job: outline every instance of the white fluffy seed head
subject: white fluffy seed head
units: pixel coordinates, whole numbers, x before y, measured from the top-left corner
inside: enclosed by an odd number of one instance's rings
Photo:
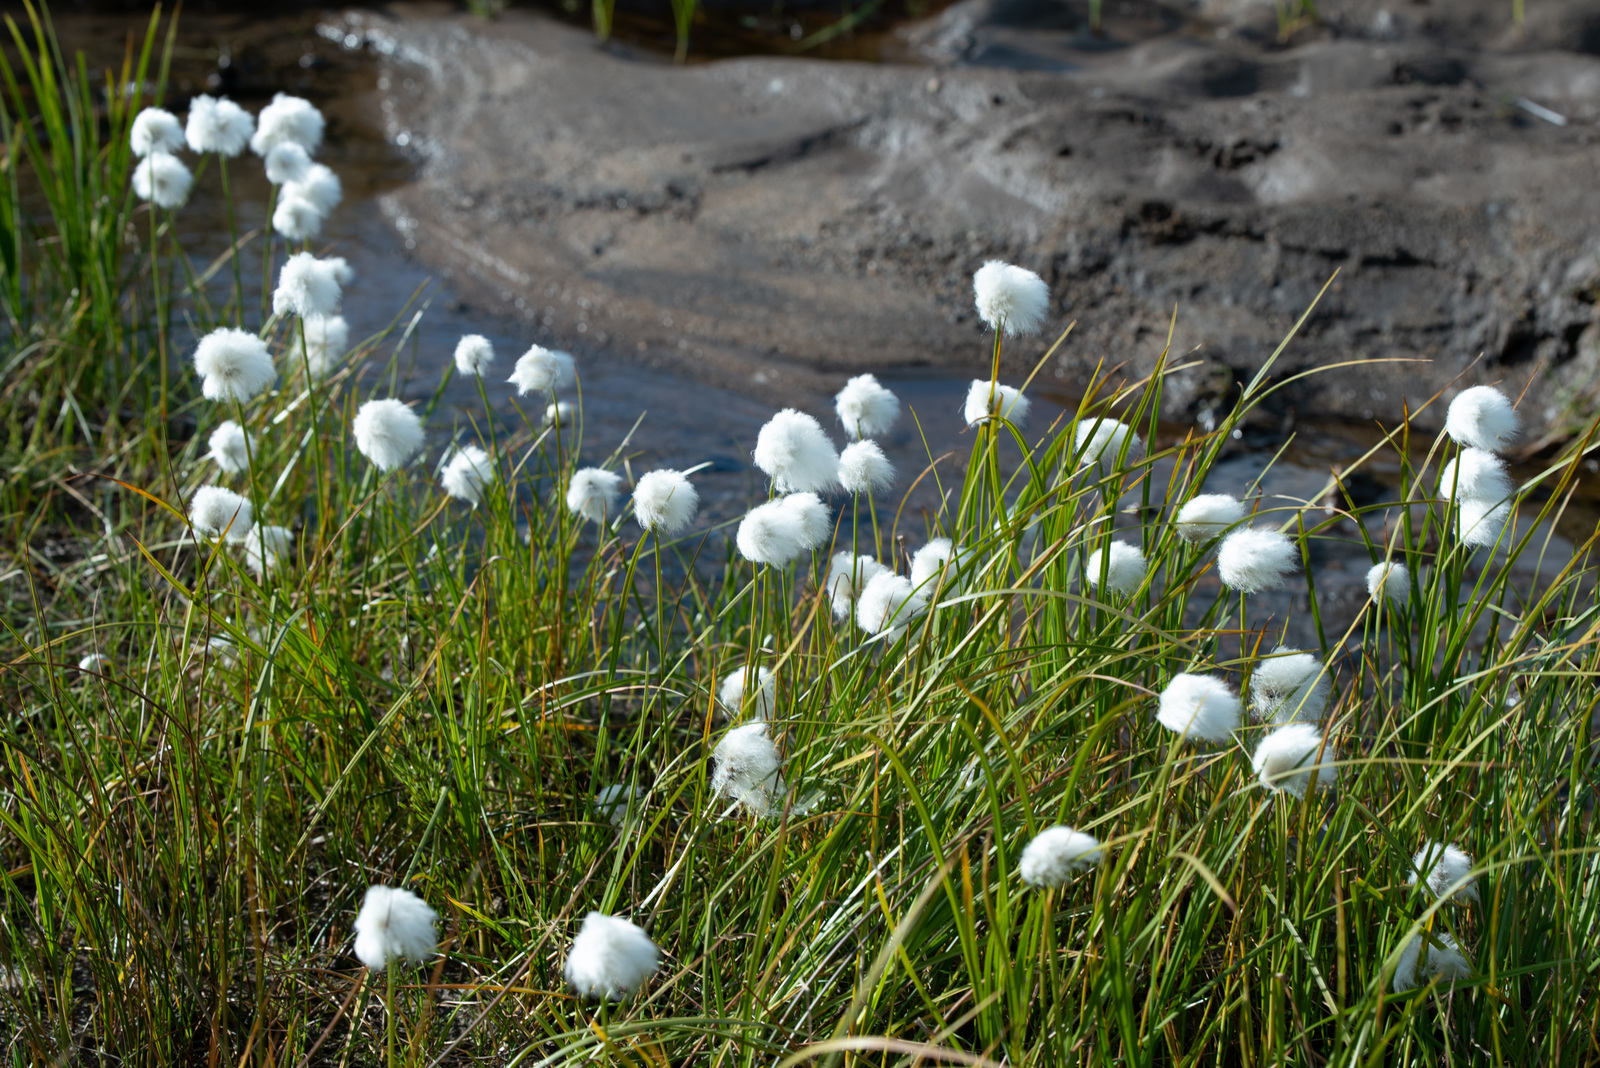
[[[967,425],[971,426],[981,421],[996,416],[1019,427],[1025,425],[1031,403],[1017,388],[984,380],[972,380],[963,409],[963,415]]]
[[[1231,589],[1247,594],[1281,588],[1300,565],[1295,543],[1281,532],[1248,528],[1233,531],[1222,542],[1217,555],[1218,572],[1223,583]]]
[[[324,219],[323,214],[314,203],[302,196],[292,193],[285,193],[278,201],[274,209],[272,223],[274,231],[290,241],[308,241],[319,236]]]
[[[1439,484],[1441,498],[1457,501],[1471,500],[1497,504],[1509,498],[1514,490],[1503,461],[1493,453],[1477,448],[1466,448],[1442,467]]]
[[[207,399],[219,401],[248,401],[271,385],[276,376],[272,358],[265,344],[254,334],[236,328],[219,328],[206,335],[198,344],[194,358],[195,369],[202,379],[202,392]]]
[[[1461,952],[1455,939],[1444,931],[1435,931],[1430,935],[1426,965],[1428,980],[1437,979],[1446,984],[1470,977],[1472,973],[1471,964]],[[1412,936],[1403,949],[1396,966],[1392,986],[1394,992],[1399,993],[1413,989],[1420,985],[1417,974],[1423,934]]]
[[[1049,306],[1049,288],[1040,276],[1028,270],[995,259],[983,264],[974,275],[973,280],[976,308],[980,316],[992,329],[1001,330],[1008,336],[1038,333],[1043,324]]]
[[[1233,497],[1225,494],[1202,494],[1191,499],[1180,508],[1175,518],[1178,534],[1189,544],[1200,544],[1220,535],[1228,528],[1242,520],[1246,513],[1243,504]]]
[[[1142,458],[1145,452],[1144,442],[1131,427],[1121,422],[1107,418],[1092,418],[1078,421],[1074,431],[1073,447],[1080,467],[1092,464],[1115,465],[1126,443],[1126,462],[1131,464]]]
[[[1408,885],[1415,885],[1421,877],[1424,888],[1431,896],[1443,898],[1458,897],[1477,902],[1478,893],[1472,873],[1473,862],[1470,856],[1454,844],[1429,841],[1413,857],[1413,866],[1406,881]]]
[[[169,210],[178,208],[186,201],[192,186],[192,176],[186,166],[174,156],[163,152],[155,152],[148,156],[136,166],[133,176],[133,189],[139,198]]]
[[[853,439],[879,436],[889,432],[898,418],[901,404],[895,394],[880,384],[873,374],[863,374],[850,379],[836,396],[835,407],[839,419],[847,435]]]
[[[728,716],[738,718],[745,716],[748,702],[748,717],[753,721],[767,722],[772,719],[775,707],[776,689],[775,675],[769,668],[761,667],[754,669],[757,684],[750,688],[750,677],[752,670],[748,665],[732,670],[722,681],[718,690],[718,701]]]
[[[768,735],[768,724],[764,721],[754,721],[729,730],[718,743],[713,752],[715,767],[711,783],[713,794],[739,803],[755,816],[766,815],[784,795],[785,788],[781,774],[782,761],[778,750]]]
[[[109,657],[100,653],[90,653],[80,659],[77,666],[80,672],[105,672],[111,669],[112,663]]]
[[[926,608],[926,592],[915,589],[910,580],[885,569],[866,582],[859,595],[856,606],[856,619],[859,626],[868,633],[896,635]]]
[[[483,489],[492,483],[494,474],[488,455],[484,449],[475,445],[468,445],[453,451],[441,468],[440,481],[442,488],[452,497],[475,506],[480,502]]]
[[[508,381],[517,387],[520,394],[549,392],[570,385],[575,377],[575,363],[572,355],[564,351],[547,349],[534,344],[515,364],[513,372]]]
[[[1511,505],[1505,502],[1499,503],[1476,499],[1467,499],[1459,503],[1459,521],[1462,541],[1469,546],[1490,547],[1501,541],[1506,526],[1511,516]]]
[[[618,473],[593,467],[577,470],[571,477],[565,499],[569,511],[591,522],[602,524],[617,514],[622,480]]]
[[[325,165],[313,163],[307,168],[302,177],[294,179],[285,184],[283,191],[285,196],[301,198],[313,204],[324,217],[331,213],[342,201],[342,184],[336,173]]]
[[[309,154],[314,155],[321,144],[325,123],[322,114],[307,100],[278,92],[270,104],[263,108],[258,117],[255,134],[250,138],[250,148],[259,156],[265,157],[276,145],[286,142],[293,142],[299,145]]]
[[[646,473],[639,479],[633,494],[635,516],[641,527],[674,538],[688,528],[694,519],[699,503],[698,493],[685,475],[675,470],[663,469]]]
[[[459,373],[472,376],[481,376],[488,370],[494,359],[494,349],[491,341],[482,335],[470,334],[464,336],[459,340],[454,353],[454,362]]]
[[[1330,747],[1324,748],[1323,739],[1314,726],[1306,723],[1293,723],[1278,728],[1260,739],[1251,764],[1262,785],[1272,790],[1285,792],[1302,799],[1315,780],[1319,788],[1331,785],[1337,778],[1337,769],[1333,765],[1334,756]],[[1319,762],[1319,749],[1323,752]]]
[[[894,469],[876,442],[871,440],[860,440],[849,445],[839,454],[838,481],[845,491],[853,494],[882,493],[892,488],[894,480]]]
[[[1367,572],[1366,583],[1369,594],[1374,602],[1386,599],[1393,604],[1402,606],[1408,602],[1410,591],[1410,579],[1409,572],[1405,564],[1395,561],[1386,561],[1373,565]]]
[[[309,365],[311,376],[320,379],[325,377],[348,349],[349,337],[349,326],[343,316],[318,316],[302,319],[301,326],[305,341],[305,354],[298,353],[296,345],[291,351],[291,364],[298,366],[303,362]]]
[[[1296,722],[1316,724],[1326,709],[1331,687],[1331,679],[1323,664],[1313,655],[1280,646],[1269,656],[1258,663],[1252,676],[1250,686],[1252,709],[1261,719],[1280,724]]]
[[[549,404],[546,408],[544,416],[543,425],[548,426],[571,427],[574,411],[571,404],[566,401],[560,401]]]
[[[293,533],[289,528],[275,525],[257,524],[250,531],[245,541],[245,562],[252,572],[261,577],[276,570],[292,550]]]
[[[304,318],[333,316],[339,312],[342,299],[339,265],[333,261],[321,261],[307,251],[290,256],[281,268],[277,287],[273,297],[273,309],[276,314],[293,314]]]
[[[1104,569],[1106,588],[1123,596],[1131,596],[1137,591],[1143,582],[1146,572],[1146,561],[1141,551],[1133,545],[1120,541],[1114,541],[1105,550],[1096,550],[1088,555],[1085,562],[1087,579],[1091,588],[1099,590]]]
[[[801,491],[822,492],[835,487],[839,471],[839,456],[820,424],[813,416],[793,409],[784,409],[776,414],[761,428],[753,454],[755,465],[769,476],[780,494]]]
[[[951,540],[947,538],[934,538],[912,554],[910,565],[910,579],[914,587],[925,595],[931,595],[938,582],[938,578],[950,564],[955,555]]]
[[[1093,836],[1064,825],[1048,827],[1035,836],[1024,849],[1019,866],[1022,879],[1031,885],[1043,887],[1059,887],[1064,885],[1076,874],[1097,864],[1103,856],[1102,844]]]
[[[312,164],[311,157],[299,143],[287,141],[275,145],[265,156],[264,167],[267,178],[272,185],[279,185],[300,181],[305,178]]]
[[[800,548],[805,551],[812,551],[822,547],[828,543],[832,533],[831,510],[815,493],[798,492],[788,494],[777,502],[795,524]]]
[[[627,920],[592,911],[587,915],[564,964],[563,975],[578,995],[585,998],[617,1001],[630,996],[641,988],[658,967],[660,952],[643,930]]]
[[[248,470],[252,442],[243,428],[234,420],[227,420],[218,426],[208,438],[209,451],[207,457],[226,473],[237,474]]]
[[[1157,719],[1162,726],[1176,733],[1186,741],[1229,742],[1240,723],[1240,702],[1224,682],[1211,676],[1180,673],[1173,678],[1159,696]]]
[[[365,457],[382,471],[392,471],[406,464],[422,448],[424,433],[420,419],[413,410],[397,399],[383,398],[368,401],[358,410],[353,422],[353,430],[357,448]]]
[[[186,145],[183,128],[173,114],[161,108],[147,107],[136,116],[130,128],[130,144],[135,156],[146,157],[157,153],[170,154],[179,151]]]
[[[858,556],[846,551],[835,554],[832,559],[826,585],[835,618],[842,621],[852,617],[855,604],[862,590],[877,575],[889,571],[886,567],[870,556],[863,554]]]
[[[185,138],[190,148],[197,153],[214,153],[230,158],[238,156],[248,144],[255,127],[254,117],[231,100],[202,94],[191,100],[185,131]]]
[[[253,512],[251,502],[226,488],[217,486],[205,486],[197,489],[191,503],[191,523],[196,533],[208,537],[226,537],[230,542],[239,543],[244,541],[253,523]]]
[[[435,928],[438,914],[417,895],[406,889],[376,885],[369,887],[354,925],[356,933],[355,954],[372,972],[381,972],[391,963],[398,961],[422,962],[433,954],[437,943]]]
[[[326,258],[322,261],[332,273],[335,279],[341,287],[347,287],[355,280],[355,271],[344,257],[335,256]]]
[[[1475,386],[1465,390],[1452,401],[1448,409],[1445,429],[1449,436],[1461,445],[1494,452],[1503,452],[1514,443],[1521,430],[1520,418],[1508,399],[1499,391],[1489,386]]]
[[[781,498],[757,506],[751,509],[741,521],[736,534],[736,545],[742,556],[755,563],[782,568],[806,550],[801,542],[803,532],[798,517],[785,508]]]

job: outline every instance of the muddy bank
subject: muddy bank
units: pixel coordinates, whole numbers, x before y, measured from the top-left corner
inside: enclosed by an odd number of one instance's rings
[[[1078,4],[1043,6],[1023,0],[967,0],[905,33],[922,66],[750,57],[676,69],[654,57],[598,49],[588,34],[518,11],[490,23],[428,7],[345,13],[332,28],[385,56],[379,106],[390,140],[417,158],[419,180],[389,195],[390,217],[457,288],[519,317],[539,336],[783,400],[832,388],[846,369],[926,366],[959,375],[979,369],[986,346],[969,304],[970,271],[994,255],[1037,268],[1053,285],[1056,325],[1080,324],[1044,381],[1070,396],[1102,359],[1141,371],[1154,363],[1176,309],[1175,349],[1205,361],[1170,390],[1168,416],[1193,419],[1262,363],[1336,268],[1340,274],[1282,365],[1285,373],[1366,357],[1418,361],[1330,371],[1292,386],[1272,413],[1393,419],[1454,379],[1506,383],[1542,432],[1560,430],[1567,408],[1592,401],[1600,353],[1594,301],[1600,276],[1599,19],[1579,3],[1539,4],[1519,37],[1498,2],[1396,7],[1348,3],[1331,25],[1299,31],[1283,46],[1267,4],[1109,4],[1104,36],[1090,33]],[[1008,373],[1019,376],[1044,350],[1034,341],[1011,348]]]

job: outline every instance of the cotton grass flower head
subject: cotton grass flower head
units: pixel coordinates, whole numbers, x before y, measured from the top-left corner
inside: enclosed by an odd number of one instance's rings
[[[1106,588],[1123,596],[1132,596],[1140,587],[1144,580],[1146,572],[1146,562],[1142,552],[1136,547],[1123,541],[1114,541],[1105,549],[1099,549],[1088,554],[1085,563],[1087,579],[1091,589],[1099,589],[1104,568]]]
[[[949,538],[934,538],[912,554],[909,571],[911,584],[924,594],[931,594],[939,576],[947,569],[955,558],[953,544]]]
[[[459,341],[454,352],[454,361],[458,372],[464,375],[482,376],[494,361],[494,349],[491,341],[482,335],[476,334],[464,335]]]
[[[248,401],[270,386],[276,377],[276,371],[266,345],[254,334],[235,328],[219,328],[206,335],[198,344],[194,357],[195,370],[202,378],[202,394],[208,399],[218,401]]]
[[[1386,599],[1393,604],[1403,606],[1409,600],[1410,584],[1409,572],[1405,564],[1394,561],[1384,561],[1372,566],[1367,572],[1366,583],[1371,599],[1375,602]]]
[[[240,106],[227,98],[215,98],[201,93],[190,102],[185,131],[185,138],[189,147],[197,153],[215,153],[228,158],[237,157],[247,146],[255,128],[254,118]]]
[[[262,109],[257,119],[256,131],[250,140],[250,147],[257,155],[265,157],[275,146],[287,142],[295,143],[314,156],[321,143],[325,126],[324,117],[309,101],[277,92],[272,102]]]
[[[311,157],[301,145],[295,142],[289,141],[275,145],[266,155],[264,161],[265,174],[269,182],[274,185],[283,185],[303,180],[307,175],[312,165]]]
[[[344,257],[337,256],[323,258],[322,262],[332,274],[336,282],[342,287],[348,287],[355,279],[355,271]]]
[[[190,521],[196,533],[213,538],[226,536],[229,541],[236,543],[243,542],[253,523],[253,509],[249,500],[223,487],[209,485],[197,489],[192,499]]]
[[[608,517],[617,515],[622,479],[618,473],[591,467],[577,470],[570,479],[565,499],[568,508],[572,513],[597,524],[604,524]]]
[[[437,914],[426,902],[409,890],[373,884],[367,891],[354,925],[356,931],[355,954],[373,973],[381,972],[391,963],[399,961],[422,962],[434,953],[437,943],[435,928]]]
[[[1116,463],[1126,444],[1126,458],[1129,463],[1139,460],[1145,453],[1144,441],[1127,424],[1108,418],[1091,418],[1078,421],[1074,430],[1073,448],[1080,467],[1092,464],[1112,465]]]
[[[410,461],[423,445],[424,432],[420,419],[413,410],[397,399],[383,398],[368,401],[358,410],[353,422],[354,437],[358,450],[382,472],[394,471]]]
[[[1224,585],[1238,592],[1248,594],[1281,588],[1299,567],[1299,558],[1294,542],[1278,531],[1247,528],[1233,531],[1222,542],[1217,555],[1218,572]]]
[[[278,285],[273,296],[273,309],[276,314],[292,314],[305,318],[333,316],[339,312],[342,299],[342,288],[339,279],[339,265],[331,261],[322,261],[307,251],[291,255],[280,270]]]
[[[483,489],[492,483],[494,474],[488,454],[482,448],[475,445],[468,445],[454,450],[442,466],[440,473],[440,483],[447,495],[475,506],[480,502]]]
[[[644,931],[632,922],[590,910],[572,946],[563,967],[564,979],[583,998],[617,1001],[632,995],[643,986],[658,967],[660,952]]]
[[[274,231],[290,241],[308,241],[320,235],[324,215],[314,203],[302,196],[292,193],[287,193],[278,200],[273,212],[272,223]]]
[[[292,548],[294,534],[289,528],[277,525],[257,524],[251,530],[244,541],[244,554],[247,567],[260,578],[276,570],[288,556]]]
[[[1471,977],[1472,965],[1461,952],[1455,939],[1448,933],[1440,931],[1427,935],[1429,941],[1426,962],[1427,978],[1420,983],[1417,973],[1424,935],[1419,933],[1407,941],[1398,959],[1391,989],[1396,993],[1408,991],[1434,979],[1449,983]]]
[[[130,128],[130,146],[137,157],[148,157],[154,154],[173,154],[185,148],[184,130],[175,115],[161,108],[147,107],[136,116]]]
[[[1103,855],[1101,843],[1093,836],[1064,825],[1048,827],[1036,835],[1024,849],[1019,866],[1021,877],[1026,883],[1041,887],[1062,887],[1075,875],[1099,863]]]
[[[1314,655],[1279,646],[1270,656],[1258,662],[1250,682],[1252,708],[1260,718],[1279,724],[1297,722],[1314,724],[1320,720],[1326,708],[1331,688],[1330,674]]]
[[[1305,723],[1293,723],[1278,728],[1261,739],[1253,757],[1252,766],[1261,784],[1271,790],[1282,791],[1302,800],[1315,779],[1319,786],[1331,785],[1338,777],[1330,747],[1324,750],[1324,740],[1313,725]],[[1319,749],[1323,753],[1319,762]]]
[[[575,379],[575,361],[569,353],[533,345],[516,363],[508,381],[517,387],[520,395],[532,393],[548,392],[570,385]]]
[[[1442,498],[1459,502],[1471,500],[1498,503],[1506,500],[1512,495],[1513,487],[1503,459],[1490,452],[1476,448],[1466,448],[1441,468],[1439,490]]]
[[[1158,697],[1157,722],[1189,742],[1203,741],[1222,744],[1231,741],[1234,732],[1240,725],[1240,702],[1226,684],[1213,676],[1182,673],[1174,676]]]
[[[342,315],[329,316],[316,316],[300,320],[305,346],[304,354],[293,351],[291,358],[297,365],[303,360],[309,367],[311,375],[318,379],[325,377],[348,349],[349,343],[349,325]]]
[[[722,681],[718,690],[718,702],[730,717],[737,717],[744,714],[747,702],[750,720],[766,722],[772,720],[776,698],[776,685],[774,672],[765,667],[752,668],[747,665],[732,670]],[[752,671],[755,676],[755,686],[750,687]]]
[[[84,673],[108,671],[112,665],[110,658],[103,654],[96,652],[87,655],[80,659],[77,665],[79,671]]]
[[[164,152],[155,152],[144,159],[135,168],[132,181],[135,194],[142,200],[150,202],[163,209],[172,210],[182,206],[186,201],[192,186],[192,176],[187,167],[175,157]]]
[[[307,168],[303,177],[292,180],[284,185],[284,196],[297,197],[308,201],[324,216],[330,214],[342,201],[342,185],[336,173],[325,165],[313,163]]]
[[[1019,390],[1013,387],[984,380],[972,380],[963,409],[964,419],[969,426],[995,416],[1019,427],[1025,425],[1031,403]]]
[[[574,410],[571,404],[566,401],[560,401],[549,404],[546,408],[543,421],[544,426],[553,426],[568,427],[572,425]]]
[[[1243,504],[1233,497],[1225,494],[1202,494],[1191,499],[1180,508],[1175,518],[1175,524],[1180,537],[1190,544],[1199,544],[1221,535],[1230,527],[1242,520],[1246,513]]]
[[[753,721],[729,730],[718,743],[712,754],[715,767],[711,782],[713,794],[734,801],[756,816],[766,815],[784,794],[785,788],[781,775],[782,758],[768,734],[768,724],[764,721]]]
[[[1477,902],[1479,897],[1472,872],[1473,862],[1470,856],[1454,844],[1429,841],[1412,858],[1413,867],[1406,881],[1408,885],[1416,885],[1420,876],[1424,889],[1431,895],[1438,898],[1456,897]]]
[[[227,420],[218,426],[208,438],[209,451],[207,457],[226,473],[237,474],[248,470],[252,442],[243,428],[234,420]]]
[[[1001,330],[1008,336],[1038,333],[1043,324],[1049,305],[1049,288],[1040,276],[1029,270],[992,259],[983,264],[974,275],[973,280],[976,308],[980,316],[992,329]]]
[[[1459,506],[1459,522],[1463,544],[1479,547],[1492,547],[1501,540],[1511,516],[1511,508],[1509,503],[1475,499],[1462,500]]]
[[[848,445],[840,454],[838,473],[838,481],[845,491],[854,494],[884,493],[893,487],[894,469],[876,442],[864,439]]]
[[[670,537],[675,537],[688,528],[695,518],[699,501],[698,493],[685,475],[677,470],[662,469],[649,472],[640,478],[633,493],[635,517],[642,528]]]
[[[793,409],[784,409],[775,414],[759,431],[753,457],[756,466],[769,476],[779,493],[828,491],[837,484],[840,461],[839,455],[818,421],[810,415]]]
[[[789,493],[777,502],[795,525],[800,546],[805,551],[811,551],[822,547],[827,544],[832,533],[831,510],[814,492]]]
[[[798,518],[784,504],[783,498],[753,507],[741,521],[736,533],[736,546],[743,557],[755,563],[782,568],[807,550],[803,542],[804,530]]]
[[[890,570],[867,554],[856,555],[846,551],[835,554],[831,561],[826,586],[835,618],[842,621],[852,617],[855,604],[865,586],[878,575]]]
[[[835,397],[835,410],[847,435],[853,439],[879,436],[889,432],[898,418],[901,405],[896,395],[881,384],[871,373],[852,377]]]
[[[1508,399],[1498,390],[1489,386],[1474,386],[1465,390],[1452,401],[1448,408],[1445,428],[1448,435],[1461,445],[1493,452],[1503,452],[1514,443],[1521,430],[1520,418]]]
[[[874,635],[888,635],[891,641],[926,608],[926,593],[915,589],[910,579],[897,575],[887,569],[867,581],[859,595],[856,607],[856,621],[862,629]]]

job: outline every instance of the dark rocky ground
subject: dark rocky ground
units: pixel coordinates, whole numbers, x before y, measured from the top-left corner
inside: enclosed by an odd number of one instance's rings
[[[1259,367],[1337,269],[1337,277],[1279,366],[1286,374],[1368,358],[1398,362],[1333,369],[1293,383],[1269,416],[1394,420],[1451,383],[1499,382],[1516,394],[1540,437],[1592,406],[1600,376],[1600,146],[1600,10],[1591,1],[1538,0],[1520,34],[1511,24],[1511,1],[1334,2],[1283,41],[1270,3],[1108,1],[1103,36],[1089,32],[1084,0],[966,0],[900,33],[914,65],[748,57],[680,68],[533,14],[513,11],[491,22],[428,6],[345,13],[335,25],[386,56],[374,103],[392,141],[420,159],[420,178],[386,197],[391,217],[458,292],[519,316],[548,339],[628,358],[783,403],[823,396],[847,369],[924,366],[936,373],[977,373],[988,352],[970,302],[970,274],[985,258],[1002,257],[1036,269],[1052,284],[1055,329],[1079,325],[1041,382],[1070,398],[1099,362],[1149,370],[1177,313],[1173,349],[1200,361],[1168,388],[1169,416],[1192,419]],[[1010,349],[1007,374],[1020,377],[1046,347],[1034,341]]]

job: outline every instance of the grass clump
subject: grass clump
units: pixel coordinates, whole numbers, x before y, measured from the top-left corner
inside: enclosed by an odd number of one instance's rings
[[[311,359],[313,330],[291,310],[242,327],[268,349],[276,375],[263,391],[207,401],[186,369],[172,368],[172,420],[150,423],[140,456],[46,428],[16,461],[30,471],[56,449],[92,475],[6,489],[4,768],[0,775],[0,1013],[13,1062],[240,1063],[1151,1064],[1588,1063],[1596,1050],[1595,629],[1593,538],[1565,547],[1553,536],[1596,428],[1500,500],[1477,498],[1437,474],[1463,451],[1443,436],[1420,451],[1401,424],[1369,453],[1402,471],[1397,499],[1358,505],[1331,479],[1331,507],[1201,497],[1235,427],[1280,387],[1269,362],[1210,433],[1173,432],[1156,421],[1170,359],[1143,380],[1102,375],[1071,416],[1027,430],[1025,394],[996,377],[1009,303],[997,301],[991,376],[966,398],[972,450],[898,475],[896,488],[934,484],[940,503],[893,528],[876,466],[850,497],[828,489],[826,430],[786,412],[757,459],[794,493],[760,504],[759,531],[708,527],[682,495],[695,470],[632,478],[630,442],[589,442],[563,354],[537,349],[518,362],[517,418],[498,421],[493,357],[474,342],[455,373],[474,374],[485,409],[448,431],[437,406],[390,403],[402,345],[382,336]],[[1359,540],[1377,569],[1374,599],[1337,618],[1318,601],[1318,546]],[[159,317],[181,308],[202,334],[246,317],[241,284],[218,315],[188,283],[161,291]],[[240,501],[200,530],[190,511],[207,485]],[[141,307],[163,262],[148,251],[119,307]],[[39,534],[46,519],[75,539],[73,552],[51,555]],[[229,465],[208,457],[206,440],[228,420]],[[1309,617],[1318,648],[1278,648]],[[1264,599],[1288,589],[1295,621]]]

